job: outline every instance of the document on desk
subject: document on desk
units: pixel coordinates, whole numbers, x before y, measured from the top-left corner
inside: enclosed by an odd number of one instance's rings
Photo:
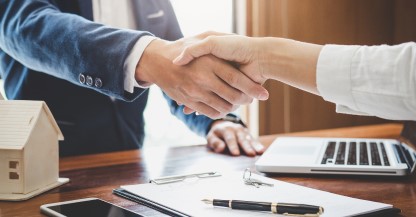
[[[289,183],[272,179],[255,174],[254,173],[252,178],[275,185],[271,187],[267,186],[259,186],[258,188],[252,185],[245,185],[242,177],[242,173],[228,173],[221,176],[202,179],[195,178],[168,184],[158,185],[153,183],[133,185],[121,186],[121,189],[172,209],[191,216],[277,216],[269,212],[265,212],[238,210],[207,205],[200,200],[205,199],[214,199],[239,200],[306,204],[320,206],[324,207],[324,212],[322,216],[351,216],[367,214],[392,209],[392,205],[353,198],[322,191]]]

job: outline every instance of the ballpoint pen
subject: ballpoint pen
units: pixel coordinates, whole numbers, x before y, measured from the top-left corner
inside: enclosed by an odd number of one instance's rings
[[[210,204],[214,206],[224,207],[228,207],[234,209],[244,210],[261,211],[266,211],[278,214],[288,215],[303,216],[317,216],[321,215],[324,211],[323,207],[311,205],[301,204],[282,203],[266,202],[258,202],[250,201],[234,200],[206,199],[201,200],[207,204]]]
[[[195,173],[178,175],[161,177],[153,179],[150,180],[151,183],[160,184],[167,184],[182,181],[188,178],[194,177],[201,178],[208,178],[221,176],[221,173],[213,171],[211,172],[212,171],[209,172]]]

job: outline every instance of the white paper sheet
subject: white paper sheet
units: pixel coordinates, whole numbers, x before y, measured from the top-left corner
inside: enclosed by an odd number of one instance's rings
[[[262,186],[258,188],[244,184],[242,177],[242,173],[228,173],[218,177],[201,179],[195,178],[189,179],[182,182],[161,185],[157,185],[152,183],[125,186],[121,186],[123,189],[192,216],[276,216],[276,214],[265,212],[234,210],[229,208],[215,207],[201,202],[202,199],[212,199],[241,200],[271,202],[297,203],[321,206],[326,210],[322,216],[348,216],[367,213],[388,208],[392,208],[393,205],[352,198],[314,189],[272,179],[253,174],[253,178],[274,184],[273,187]]]

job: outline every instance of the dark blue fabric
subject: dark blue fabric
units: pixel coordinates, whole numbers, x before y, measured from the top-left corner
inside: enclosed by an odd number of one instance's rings
[[[114,29],[92,22],[92,13],[91,0],[0,0],[0,73],[5,83],[6,96],[10,99],[43,100],[48,104],[64,135],[66,141],[60,142],[60,155],[72,155],[140,148],[143,142],[144,128],[143,111],[146,105],[148,94],[146,89],[135,88],[132,94],[124,92],[124,83],[123,64],[131,49],[140,37],[152,34],[168,40],[175,40],[183,36],[169,1],[165,0],[137,0],[133,1],[139,31]],[[204,116],[184,115],[181,107],[167,97],[172,113],[182,120],[194,131],[204,136],[212,120]],[[101,79],[103,84],[101,88],[91,87],[79,82],[80,73]],[[164,10],[164,16],[156,19],[147,19],[147,15],[155,13]]]

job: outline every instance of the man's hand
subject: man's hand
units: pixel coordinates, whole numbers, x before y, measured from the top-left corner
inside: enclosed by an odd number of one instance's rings
[[[191,38],[183,39],[173,42],[169,42],[157,39],[150,43],[144,52],[136,69],[136,80],[143,82],[153,83],[157,85],[170,97],[180,104],[184,104],[191,109],[214,119],[222,117],[236,109],[240,105],[248,104],[252,102],[253,98],[264,100],[268,99],[268,92],[259,84],[249,78],[227,62],[211,55],[207,55],[196,60],[184,66],[179,66],[172,63],[173,59],[178,56],[187,45],[206,37],[206,34]]]
[[[210,130],[207,135],[208,147],[214,151],[218,153],[223,152],[228,149],[231,155],[235,156],[240,155],[240,149],[248,156],[254,156],[258,154],[262,154],[264,151],[264,146],[251,136],[247,128],[244,127],[240,124],[234,123],[227,121],[218,120],[214,122]]]
[[[261,41],[260,39],[237,35],[213,35],[205,38],[205,39],[189,44],[173,62],[174,64],[181,65],[185,65],[202,56],[210,54],[222,59],[233,62],[239,65],[239,69],[256,82],[262,84],[267,80],[264,74],[264,68],[262,63],[266,61],[264,58],[264,53],[267,49]]]

